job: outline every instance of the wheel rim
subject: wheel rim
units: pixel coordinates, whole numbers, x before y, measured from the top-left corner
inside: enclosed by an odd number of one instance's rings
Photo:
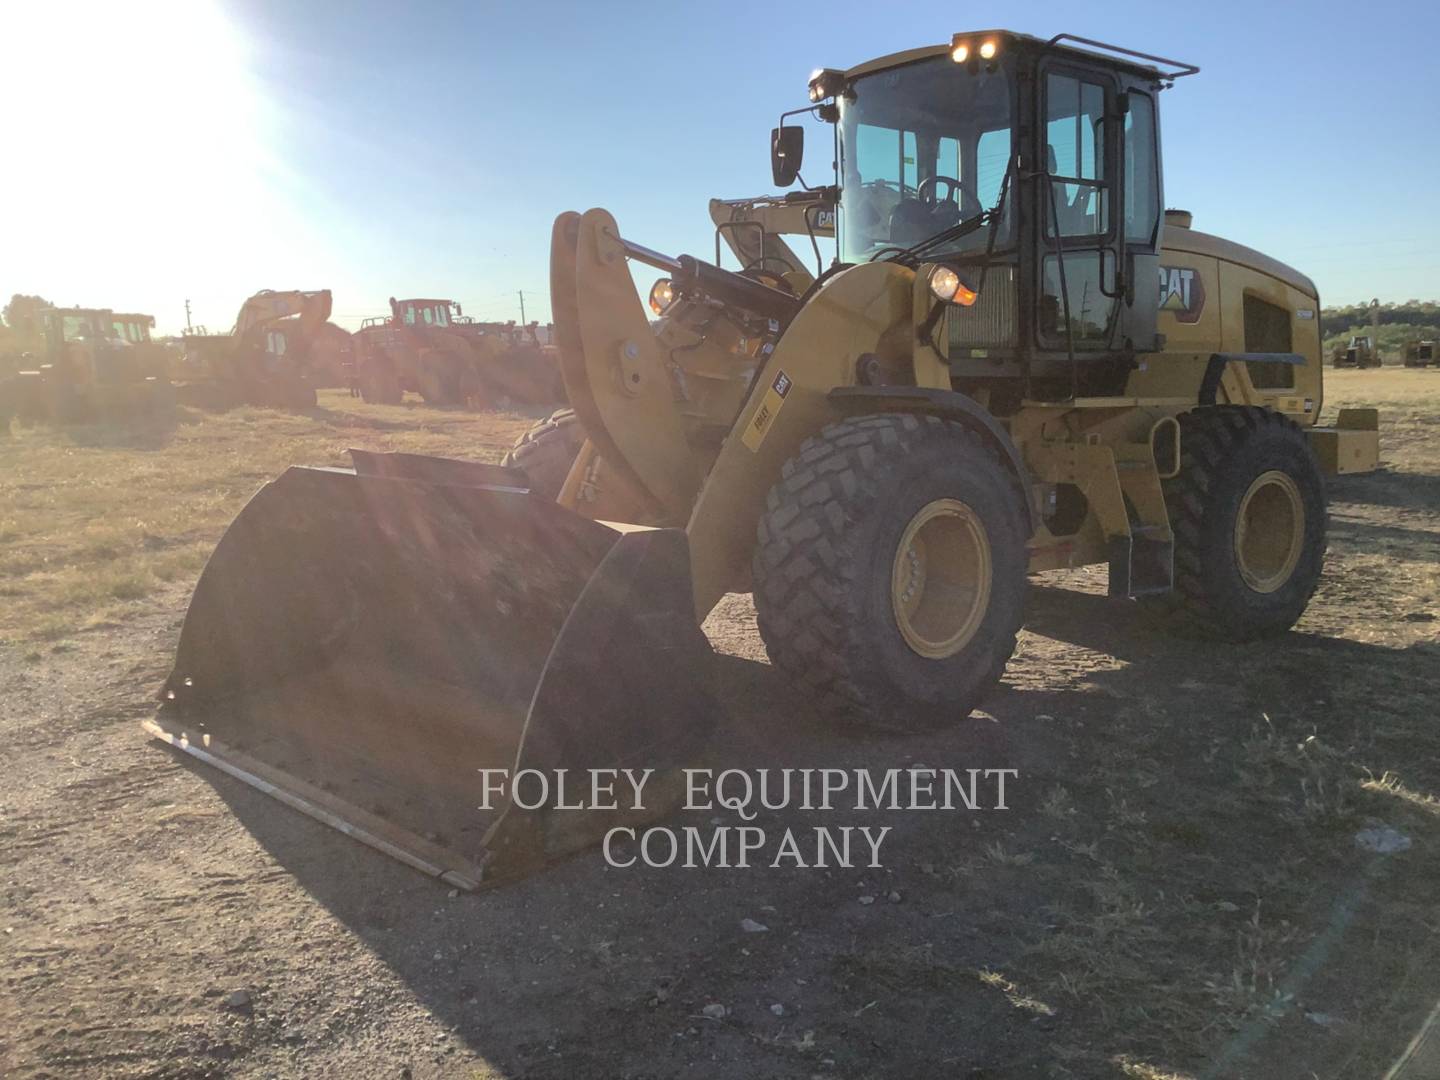
[[[987,533],[980,519],[967,504],[950,498],[935,500],[920,509],[907,525],[895,552],[891,585],[892,605],[897,626],[907,645],[918,654],[929,659],[944,659],[962,651],[975,635],[988,607],[991,584],[991,551]]]
[[[1247,586],[1258,593],[1271,593],[1282,587],[1291,577],[1299,561],[1305,530],[1305,511],[1299,487],[1290,475],[1278,470],[1270,470],[1256,477],[1241,500],[1235,528],[1235,546],[1238,568]]]

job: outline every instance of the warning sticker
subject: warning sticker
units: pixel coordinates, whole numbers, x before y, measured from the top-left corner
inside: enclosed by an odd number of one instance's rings
[[[753,452],[758,451],[775,417],[779,412],[792,385],[789,376],[782,370],[777,373],[771,385],[767,390],[759,406],[748,423],[742,437],[743,444]]]

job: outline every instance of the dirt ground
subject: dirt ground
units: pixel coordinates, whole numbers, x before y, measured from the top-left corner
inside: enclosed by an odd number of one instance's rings
[[[347,444],[495,459],[531,418],[366,407],[329,392],[313,417],[243,411],[152,433],[22,431],[0,450],[0,1073],[11,1076],[826,1077],[1365,1078],[1385,1073],[1440,998],[1440,869],[1440,371],[1328,371],[1327,404],[1379,404],[1385,471],[1332,484],[1329,558],[1321,590],[1298,628],[1280,640],[1244,647],[1201,646],[1154,636],[1127,606],[1105,599],[1103,569],[1038,578],[1019,652],[983,713],[943,734],[866,738],[827,731],[766,663],[748,597],[730,596],[706,624],[724,666],[726,720],[715,756],[725,766],[1017,768],[1004,811],[852,814],[825,824],[891,825],[882,870],[617,870],[592,851],[520,884],[470,895],[451,890],[143,737],[137,722],[151,712],[201,560],[249,492],[288,462],[332,463]],[[1386,856],[1357,846],[1356,832],[1383,824],[1404,833],[1412,847]],[[762,827],[810,829],[815,817],[797,809],[761,815]]]

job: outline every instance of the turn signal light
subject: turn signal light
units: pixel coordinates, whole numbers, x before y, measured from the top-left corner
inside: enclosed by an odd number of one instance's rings
[[[972,306],[978,298],[978,292],[967,284],[956,270],[943,265],[937,267],[931,272],[929,284],[932,293],[939,301],[966,306]]]

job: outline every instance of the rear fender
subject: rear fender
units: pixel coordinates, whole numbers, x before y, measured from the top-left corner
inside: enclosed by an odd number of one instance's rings
[[[756,527],[769,490],[779,478],[784,463],[798,453],[801,443],[847,413],[830,395],[833,388],[855,386],[857,361],[912,325],[914,272],[893,262],[859,264],[832,277],[794,317],[758,377],[702,489],[688,524],[697,615],[702,620],[725,592],[749,589],[749,566],[756,540]]]

